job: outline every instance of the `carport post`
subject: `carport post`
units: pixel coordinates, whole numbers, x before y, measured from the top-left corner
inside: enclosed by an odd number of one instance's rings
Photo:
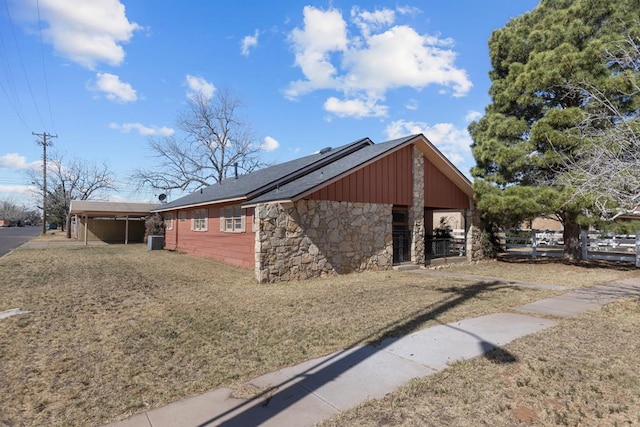
[[[85,217],[85,221],[84,238],[84,244],[87,245],[88,243],[88,217],[85,213],[84,219]]]
[[[128,244],[128,240],[129,224],[129,215],[125,216],[125,239],[124,243],[125,245]]]

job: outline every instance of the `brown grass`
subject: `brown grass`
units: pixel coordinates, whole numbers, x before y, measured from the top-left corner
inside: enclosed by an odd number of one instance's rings
[[[465,426],[491,425],[518,426],[611,426],[640,425],[640,335],[637,328],[640,323],[640,300],[636,298],[614,303],[574,319],[564,321],[558,326],[518,340],[484,358],[455,363],[450,368],[435,375],[414,381],[381,400],[371,401],[322,424],[321,427],[338,426],[440,426],[446,425]]]
[[[241,387],[244,381],[265,373],[356,344],[376,341],[386,336],[403,334],[429,325],[500,311],[553,294],[549,291],[511,287],[492,282],[473,282],[397,272],[369,273],[275,285],[257,285],[250,270],[237,269],[209,260],[166,251],[147,251],[143,245],[76,247],[19,249],[0,260],[0,311],[17,307],[34,312],[0,321],[0,425],[94,425],[118,419],[220,386]],[[491,276],[500,276],[500,268]]]
[[[68,239],[66,236],[66,232],[59,229],[57,230],[48,230],[45,234],[41,234],[32,239],[33,241],[48,242],[65,242],[78,241],[75,239]]]
[[[634,275],[637,271],[633,265],[628,263],[622,264],[594,261],[569,263],[559,259],[539,259],[533,260],[529,258],[504,258],[500,260],[488,261],[472,264],[454,264],[446,270],[451,273],[470,274],[488,277],[499,277],[504,279],[511,280],[559,285],[570,287],[586,287]]]

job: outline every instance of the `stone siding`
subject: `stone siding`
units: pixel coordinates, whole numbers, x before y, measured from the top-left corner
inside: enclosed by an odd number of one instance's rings
[[[295,280],[369,270],[386,270],[392,267],[393,258],[392,237],[392,205],[364,203],[302,200],[294,203],[275,203],[259,204],[256,208],[256,238],[255,242],[256,276],[259,282],[273,282]]]
[[[425,226],[424,209],[425,197],[424,174],[424,169],[425,165],[424,156],[420,150],[414,146],[413,151],[413,203],[409,211],[409,217],[411,232],[411,260],[413,264],[424,265],[425,261]]]

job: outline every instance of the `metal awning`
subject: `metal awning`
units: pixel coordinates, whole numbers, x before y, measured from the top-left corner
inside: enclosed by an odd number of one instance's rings
[[[113,202],[105,201],[72,200],[70,206],[70,214],[79,217],[85,217],[84,240],[85,246],[88,242],[88,223],[87,218],[105,217],[124,218],[126,221],[124,243],[128,243],[129,218],[141,218],[150,215],[151,210],[159,206],[158,204],[146,203]]]
[[[158,204],[150,203],[109,202],[105,201],[72,200],[70,206],[70,213],[73,215],[78,215],[90,217],[106,216],[115,217],[141,217],[149,215],[151,210],[158,207]]]

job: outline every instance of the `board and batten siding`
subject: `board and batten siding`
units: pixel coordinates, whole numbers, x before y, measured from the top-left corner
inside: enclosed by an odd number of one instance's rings
[[[228,264],[246,268],[253,268],[255,264],[254,248],[255,234],[252,229],[254,208],[246,208],[245,227],[245,232],[224,232],[220,230],[221,211],[228,205],[210,205],[197,208],[201,209],[207,209],[207,231],[193,231],[191,227],[194,209],[185,209],[174,211],[173,229],[165,231],[165,248],[217,260]],[[180,220],[180,212],[186,212],[186,219]]]
[[[413,146],[409,145],[389,154],[374,162],[349,174],[338,180],[310,194],[306,199],[317,200],[342,201],[399,205],[410,205],[412,201],[412,163]]]
[[[425,200],[424,205],[429,208],[448,209],[469,209],[469,197],[452,181],[425,157],[425,171],[424,175],[425,185]]]

